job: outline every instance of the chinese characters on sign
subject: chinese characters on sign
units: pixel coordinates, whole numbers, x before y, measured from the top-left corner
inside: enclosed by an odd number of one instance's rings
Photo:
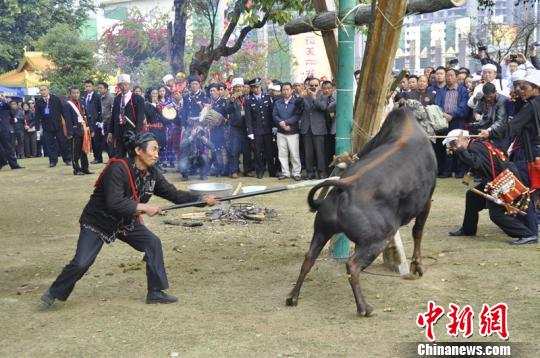
[[[484,303],[478,320],[479,334],[485,337],[496,333],[502,340],[508,339],[509,335],[507,323],[507,316],[508,306],[503,303],[499,303],[491,307]],[[456,337],[460,334],[465,338],[470,338],[473,334],[473,330],[474,312],[471,306],[467,305],[462,308],[450,302],[448,311],[446,315],[450,321],[446,326],[448,335]],[[424,328],[426,337],[431,342],[435,341],[434,325],[444,316],[445,309],[434,302],[430,300],[427,306],[427,311],[417,315],[416,323],[420,328]]]

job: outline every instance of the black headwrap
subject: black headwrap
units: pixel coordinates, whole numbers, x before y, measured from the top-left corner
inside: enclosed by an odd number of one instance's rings
[[[128,131],[124,136],[124,143],[127,149],[128,149],[128,153],[130,157],[135,157],[135,148],[143,146],[146,143],[152,141],[157,141],[157,140],[154,134],[150,132],[146,132],[136,133],[132,131]]]

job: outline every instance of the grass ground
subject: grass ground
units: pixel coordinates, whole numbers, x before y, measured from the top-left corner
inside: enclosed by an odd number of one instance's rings
[[[356,317],[354,302],[343,264],[331,259],[326,250],[308,277],[302,291],[298,307],[285,307],[285,298],[296,278],[311,237],[313,214],[308,212],[305,189],[252,199],[257,205],[276,209],[280,216],[273,221],[245,226],[209,223],[197,228],[164,225],[163,220],[177,217],[182,211],[146,220],[148,226],[161,237],[172,294],[179,296],[179,304],[157,306],[144,304],[146,282],[140,254],[121,242],[104,247],[96,262],[76,287],[70,299],[48,311],[40,310],[37,303],[39,297],[74,254],[78,232],[78,217],[90,194],[97,175],[74,177],[69,167],[48,168],[45,159],[23,160],[28,169],[17,171],[5,169],[0,172],[1,213],[0,218],[1,261],[0,282],[0,356],[5,357],[167,357],[176,352],[182,357],[399,357],[407,355],[401,343],[424,341],[424,332],[415,325],[416,314],[425,311],[428,299],[446,308],[450,302],[472,306],[476,313],[473,341],[498,341],[497,336],[485,338],[478,335],[477,320],[482,304],[508,303],[510,342],[525,342],[523,357],[538,357],[540,277],[538,246],[514,247],[508,244],[509,239],[489,221],[487,213],[482,213],[477,238],[449,238],[446,232],[461,225],[465,188],[456,179],[439,181],[425,232],[423,251],[425,273],[423,279],[410,281],[395,277],[363,275],[362,281],[365,298],[375,309],[375,316],[368,318]],[[264,184],[270,187],[283,184],[274,179],[241,179],[244,185]],[[445,318],[434,328],[439,340],[462,341],[445,335]],[[404,227],[402,234],[409,259],[412,252],[410,227]],[[368,269],[372,272],[389,274],[379,259]],[[170,174],[167,178],[179,187],[185,187],[178,175]],[[98,172],[101,167],[95,166],[91,169]]]

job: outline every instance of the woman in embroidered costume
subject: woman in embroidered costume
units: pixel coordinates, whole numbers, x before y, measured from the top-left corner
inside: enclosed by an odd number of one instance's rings
[[[173,131],[173,121],[165,120],[164,123],[166,128],[167,138],[166,145],[160,159],[162,163],[167,164],[171,167],[174,167],[176,162],[175,152],[173,147],[170,142],[170,137]],[[161,114],[164,108],[171,107],[178,111],[172,99],[168,93],[168,89],[164,86],[160,86],[158,90],[158,106],[157,106]]]
[[[153,193],[174,203],[184,203],[200,199],[191,193],[179,190],[169,183],[155,166],[158,159],[159,147],[155,137],[152,133],[130,133],[125,143],[129,153],[129,158],[111,159],[96,182],[94,191],[80,218],[81,229],[74,258],[63,270],[47,291],[41,296],[41,304],[45,307],[51,307],[56,299],[64,301],[69,297],[77,281],[81,279],[96,258],[104,243],[110,243],[117,239],[126,243],[138,251],[145,253],[146,270],[148,287],[146,303],[172,303],[177,301],[176,297],[169,295],[162,291],[168,288],[168,282],[165,270],[161,242],[142,222],[142,215],[154,216],[162,212],[159,207],[148,203]],[[202,198],[210,207],[218,202],[214,196],[203,196]]]
[[[159,161],[157,165],[160,170],[165,159],[165,151],[167,147],[167,124],[162,115],[162,107],[158,99],[158,90],[154,88],[149,90],[146,103],[145,101],[145,116],[147,123],[146,130],[155,136],[160,149]]]

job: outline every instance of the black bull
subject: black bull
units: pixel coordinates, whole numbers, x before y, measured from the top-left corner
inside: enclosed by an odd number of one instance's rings
[[[324,246],[334,234],[343,233],[355,244],[355,252],[345,264],[359,314],[368,316],[373,309],[367,304],[360,287],[360,272],[370,265],[392,239],[401,226],[408,224],[412,219],[416,218],[412,232],[414,240],[414,249],[411,264],[411,274],[421,276],[423,272],[421,261],[421,242],[424,226],[430,210],[432,195],[436,184],[437,166],[435,155],[426,134],[407,110],[398,108],[389,114],[379,132],[364,148],[358,155],[359,160],[347,169],[339,180],[326,181],[312,188],[308,196],[308,202],[312,210],[317,212],[314,224],[314,234],[296,283],[286,300],[286,304],[290,306],[297,305],[299,293],[304,280]],[[314,195],[321,187],[334,187],[324,200],[314,201]]]

